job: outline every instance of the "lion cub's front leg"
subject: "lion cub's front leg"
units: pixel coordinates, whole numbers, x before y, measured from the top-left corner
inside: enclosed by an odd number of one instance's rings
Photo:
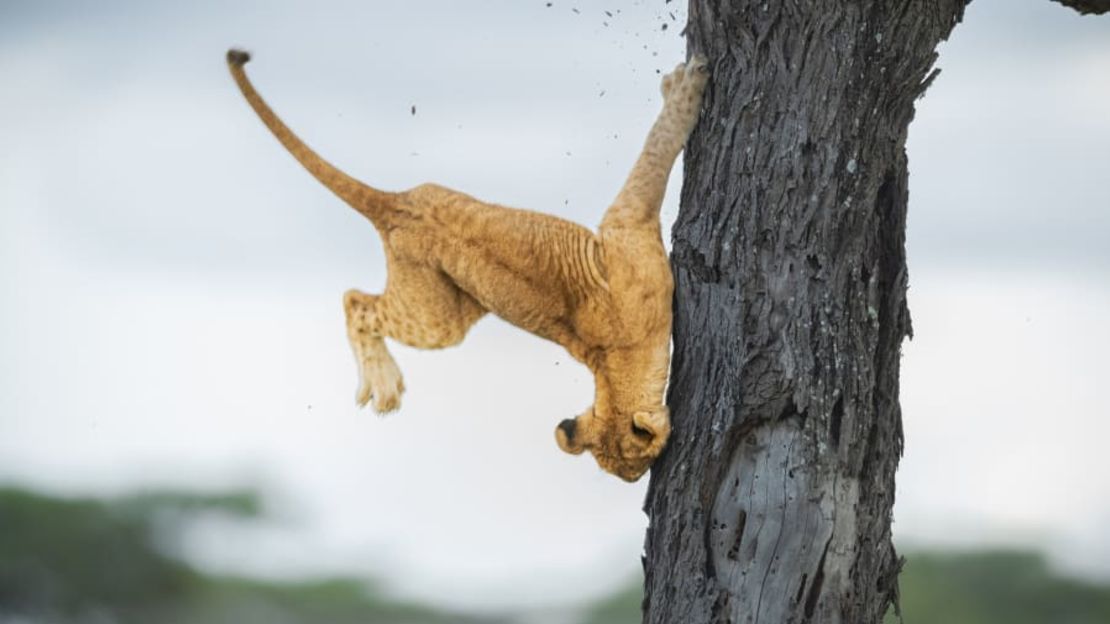
[[[680,64],[662,79],[661,89],[664,99],[663,109],[650,130],[642,151],[619,194],[604,216],[600,228],[602,235],[606,230],[632,227],[654,229],[659,228],[659,214],[670,172],[676,159],[697,121],[703,92],[708,78],[708,67],[704,58],[695,57],[687,63]]]
[[[673,279],[660,233],[659,212],[672,166],[696,124],[709,75],[705,59],[696,56],[687,63],[680,64],[662,80],[663,107],[626,182],[598,228],[606,261],[609,288],[607,293],[613,307],[613,339],[600,356],[604,364],[595,373],[597,388],[594,405],[582,415],[562,422],[555,431],[556,441],[563,450],[576,455],[588,449],[603,469],[631,482],[641,477],[659,455],[670,437],[671,425],[664,399],[669,363],[669,344],[671,335]]]

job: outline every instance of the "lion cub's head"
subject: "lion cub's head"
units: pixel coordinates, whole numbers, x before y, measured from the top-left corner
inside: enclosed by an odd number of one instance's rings
[[[611,412],[607,409],[600,409],[597,404],[576,418],[563,420],[555,430],[557,445],[566,452],[577,455],[588,449],[603,470],[630,482],[638,480],[648,469],[664,448],[670,433],[669,412],[664,405],[653,411],[639,411],[629,414]]]

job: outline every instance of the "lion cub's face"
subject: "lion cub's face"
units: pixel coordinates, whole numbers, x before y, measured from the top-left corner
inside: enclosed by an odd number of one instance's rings
[[[665,405],[653,412],[641,411],[629,415],[600,410],[596,404],[576,418],[562,421],[555,431],[557,445],[566,452],[577,455],[588,449],[602,469],[629,482],[637,481],[648,469],[661,452],[670,433],[669,414]]]

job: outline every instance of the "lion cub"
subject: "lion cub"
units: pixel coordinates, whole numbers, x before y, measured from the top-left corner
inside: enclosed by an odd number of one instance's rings
[[[679,66],[662,80],[664,106],[627,181],[603,217],[597,233],[557,217],[490,204],[432,183],[401,192],[379,191],[341,172],[310,149],[277,117],[252,86],[243,68],[250,55],[233,49],[226,54],[231,73],[248,102],[279,141],[317,179],[372,222],[382,237],[388,270],[387,286],[381,295],[349,290],[343,298],[349,336],[362,378],[356,401],[383,413],[397,409],[404,387],[401,374],[383,339],[387,337],[415,347],[431,349],[457,345],[477,320],[489,311],[534,334],[560,344],[593,372],[596,385],[594,405],[575,418],[562,421],[555,430],[558,446],[575,455],[589,449],[602,469],[631,482],[642,476],[662,450],[670,433],[669,413],[664,403],[671,329],[672,276],[660,232],[659,213],[669,172],[696,122],[708,73],[703,58]]]

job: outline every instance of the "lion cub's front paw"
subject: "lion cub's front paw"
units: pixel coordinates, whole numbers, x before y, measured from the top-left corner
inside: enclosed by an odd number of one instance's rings
[[[672,72],[664,76],[661,86],[661,90],[666,102],[689,106],[697,109],[709,75],[708,64],[705,58],[700,56],[695,56],[688,62],[678,64]]]
[[[662,83],[662,90],[664,98],[664,108],[661,119],[668,119],[678,142],[683,143],[696,124],[701,106],[701,100],[709,76],[708,65],[704,58],[697,56],[686,63],[678,65],[674,71],[664,77]]]
[[[361,407],[365,407],[372,399],[375,412],[383,415],[399,408],[401,395],[405,390],[403,380],[400,372],[392,358],[387,360],[363,364],[361,371],[361,383],[356,395],[356,403]]]

